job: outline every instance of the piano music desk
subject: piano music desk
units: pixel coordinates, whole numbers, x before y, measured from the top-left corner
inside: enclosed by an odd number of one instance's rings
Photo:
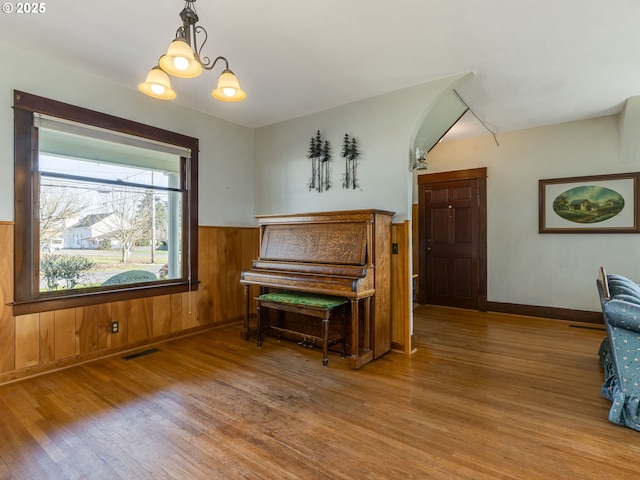
[[[289,334],[302,338],[321,342],[323,354],[322,364],[327,367],[328,361],[328,347],[339,343],[343,344],[341,354],[345,356],[345,320],[342,314],[341,334],[330,339],[330,330],[329,325],[332,315],[337,308],[350,302],[347,298],[301,292],[287,291],[279,291],[261,295],[255,299],[257,303],[257,346],[261,347],[263,329],[269,328],[278,332]],[[284,328],[281,324],[273,325],[264,325],[264,316],[262,312],[263,307],[281,312],[290,312],[313,317],[321,319],[322,327],[320,336],[309,332]]]

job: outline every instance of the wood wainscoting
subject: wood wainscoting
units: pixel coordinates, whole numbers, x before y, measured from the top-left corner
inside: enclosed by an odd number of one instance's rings
[[[411,298],[410,265],[410,250],[411,246],[410,221],[399,224],[392,224],[391,230],[392,244],[397,245],[397,253],[393,253],[391,257],[391,344],[392,350],[407,354],[411,354],[411,310],[412,302]]]
[[[13,286],[13,222],[0,222],[0,249],[7,253],[0,258],[0,384],[129,350],[178,336],[182,336],[223,324],[242,320],[244,313],[243,291],[239,282],[241,271],[250,267],[259,250],[259,228],[199,226],[199,287],[197,291],[123,301],[16,316],[12,316]],[[411,346],[410,317],[409,250],[410,246],[409,221],[399,224],[392,224],[392,242],[398,244],[398,254],[392,255],[391,276],[391,338],[393,350],[409,354]],[[119,321],[119,333],[113,334],[110,328],[113,321]]]
[[[240,320],[243,316],[243,292],[239,282],[241,271],[250,266],[258,251],[259,231],[255,228],[231,227],[199,227],[199,287],[197,291],[123,301],[16,316],[12,316],[13,286],[13,222],[0,223],[0,248],[5,254],[0,257],[0,300],[2,304],[0,319],[0,384],[9,381],[102,357],[173,337],[188,334],[222,324]],[[119,321],[119,333],[112,334],[110,327],[113,321]]]

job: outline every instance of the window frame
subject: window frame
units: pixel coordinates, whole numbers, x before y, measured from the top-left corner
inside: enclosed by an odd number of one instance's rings
[[[18,315],[161,295],[197,290],[198,282],[198,166],[199,139],[133,121],[31,94],[14,90],[14,291],[13,314]],[[127,284],[116,288],[83,290],[78,292],[67,290],[52,295],[50,292],[43,296],[37,287],[39,278],[39,260],[38,215],[37,210],[39,177],[38,168],[38,128],[34,126],[34,113],[46,115],[185,148],[191,150],[191,160],[181,162],[190,168],[182,168],[183,179],[186,183],[187,197],[183,210],[182,245],[188,259],[182,262],[182,278],[155,284]]]

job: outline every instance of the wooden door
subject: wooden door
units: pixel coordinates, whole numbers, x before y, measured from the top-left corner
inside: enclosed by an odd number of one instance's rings
[[[442,305],[486,311],[486,169],[476,169],[468,171],[419,176],[419,266],[420,289],[418,299],[419,303]]]

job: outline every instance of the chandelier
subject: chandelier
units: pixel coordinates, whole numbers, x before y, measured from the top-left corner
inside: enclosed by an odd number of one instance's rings
[[[144,82],[138,85],[139,90],[148,95],[155,98],[168,100],[176,97],[176,93],[171,87],[169,75],[181,78],[193,78],[199,76],[203,69],[212,70],[218,62],[224,62],[225,67],[218,80],[217,86],[211,93],[213,97],[219,100],[229,102],[241,101],[246,97],[246,93],[241,89],[237,78],[229,68],[228,62],[225,57],[219,56],[212,62],[209,57],[201,57],[201,51],[207,40],[207,32],[204,27],[196,25],[199,19],[194,6],[196,0],[186,0],[185,5],[180,14],[183,24],[176,32],[176,37],[169,46],[166,54],[162,55],[158,61],[158,65],[151,69]],[[197,34],[205,35],[202,43],[198,45]]]

